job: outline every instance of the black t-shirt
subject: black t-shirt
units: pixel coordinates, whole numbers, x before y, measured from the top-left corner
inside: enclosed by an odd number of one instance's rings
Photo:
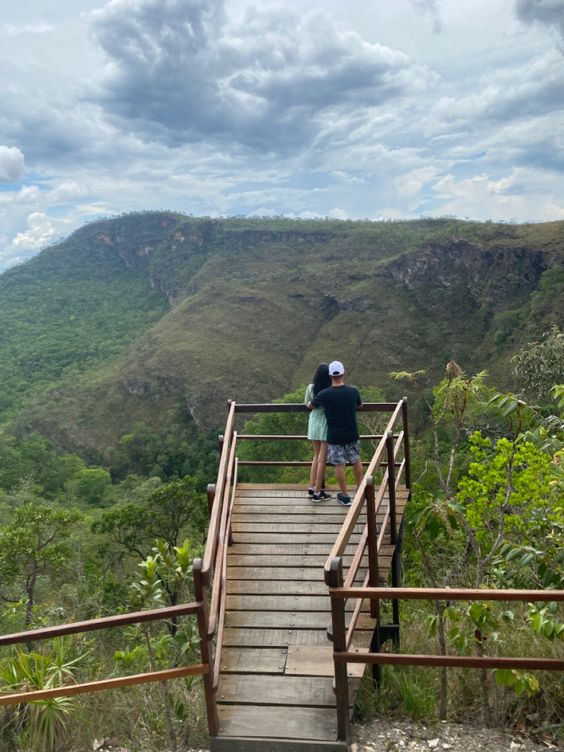
[[[354,387],[346,385],[332,386],[319,392],[312,401],[313,407],[323,407],[328,425],[328,443],[341,445],[355,442],[359,439],[359,435],[356,420],[356,409],[362,404],[359,391]]]

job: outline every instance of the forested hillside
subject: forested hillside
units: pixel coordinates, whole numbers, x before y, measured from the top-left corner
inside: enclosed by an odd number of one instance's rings
[[[318,361],[341,358],[369,402],[410,393],[412,495],[405,517],[404,581],[411,586],[563,587],[564,336],[560,330],[564,292],[564,223],[518,226],[473,223],[447,219],[388,223],[194,218],[170,213],[146,213],[91,223],[29,262],[0,276],[0,571],[0,633],[186,602],[193,598],[191,561],[201,553],[207,522],[206,484],[215,479],[218,459],[217,431],[225,425],[226,399],[299,401]],[[8,707],[0,717],[0,751],[50,752],[101,747],[94,740],[113,739],[131,749],[183,749],[205,743],[205,712],[200,680],[190,677],[164,685],[41,702],[20,713]],[[481,717],[484,723],[518,725],[552,741],[561,737],[562,699],[558,677],[511,670],[469,680],[466,674],[390,668],[377,695],[370,684],[357,712],[367,719],[375,712],[405,714],[414,719]],[[189,618],[179,623],[164,623],[17,647],[0,654],[0,686],[6,693],[162,669],[199,660],[196,622]],[[402,646],[411,651],[561,656],[564,626],[556,605],[486,608],[476,603],[466,610],[437,603],[403,609]],[[244,443],[239,455],[252,452],[255,459],[310,459],[308,442]],[[303,433],[304,414],[249,416],[244,433]],[[302,482],[306,504],[307,468],[241,468],[239,479]],[[372,413],[362,415],[361,433],[378,432]]]
[[[435,377],[452,358],[469,370],[488,368],[499,386],[512,386],[507,360],[520,347],[560,321],[564,279],[564,223],[518,226],[474,223],[448,219],[393,222],[294,221],[285,219],[200,219],[167,213],[143,213],[92,223],[24,265],[10,270],[0,277],[0,376],[3,386],[1,400],[3,419],[22,433],[37,429],[57,445],[111,465],[122,438],[149,431],[158,437],[173,423],[205,430],[222,425],[226,398],[257,401],[273,399],[306,382],[316,362],[338,356],[348,365],[354,383],[391,389],[388,371],[425,369]]]

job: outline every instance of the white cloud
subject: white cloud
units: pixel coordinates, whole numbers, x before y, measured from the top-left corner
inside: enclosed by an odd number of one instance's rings
[[[37,202],[37,201],[40,196],[40,189],[35,184],[30,186],[24,186],[13,196],[13,200],[17,203],[22,204],[28,204]]]
[[[60,204],[69,203],[83,198],[88,195],[89,189],[84,185],[72,180],[64,181],[54,186],[49,195],[50,201],[54,204]]]
[[[12,246],[28,249],[38,249],[49,243],[54,237],[55,231],[51,222],[47,215],[41,212],[33,212],[27,218],[27,229],[23,232],[18,233],[12,242]]]
[[[8,24],[4,24],[0,29],[6,34],[12,36],[17,36],[25,34],[43,34],[54,31],[57,28],[51,24],[43,22],[36,22],[36,23],[20,25]]]
[[[16,147],[11,147],[0,145],[0,182],[13,183],[19,180],[24,170],[24,154]]]
[[[483,218],[488,210],[498,219],[508,221],[533,221],[540,213],[546,220],[564,218],[564,201],[557,178],[541,171],[518,168],[494,181],[486,173],[468,178],[458,178],[450,173],[438,180],[435,187],[437,199],[441,201],[441,213],[445,214],[473,218]],[[524,190],[524,186],[529,186],[533,189]]]

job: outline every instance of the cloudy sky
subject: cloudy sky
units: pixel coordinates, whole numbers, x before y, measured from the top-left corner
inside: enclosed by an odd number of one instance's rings
[[[354,218],[405,218],[442,215],[510,221],[564,220],[564,0],[109,0],[3,0],[0,25],[0,270],[22,261],[92,218],[141,209],[170,209],[215,216],[243,215]]]

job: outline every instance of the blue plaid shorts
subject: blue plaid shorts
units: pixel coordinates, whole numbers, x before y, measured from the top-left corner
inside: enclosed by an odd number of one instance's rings
[[[328,444],[327,464],[332,465],[343,465],[347,463],[353,464],[360,458],[360,440],[354,441],[356,442],[340,445]]]

